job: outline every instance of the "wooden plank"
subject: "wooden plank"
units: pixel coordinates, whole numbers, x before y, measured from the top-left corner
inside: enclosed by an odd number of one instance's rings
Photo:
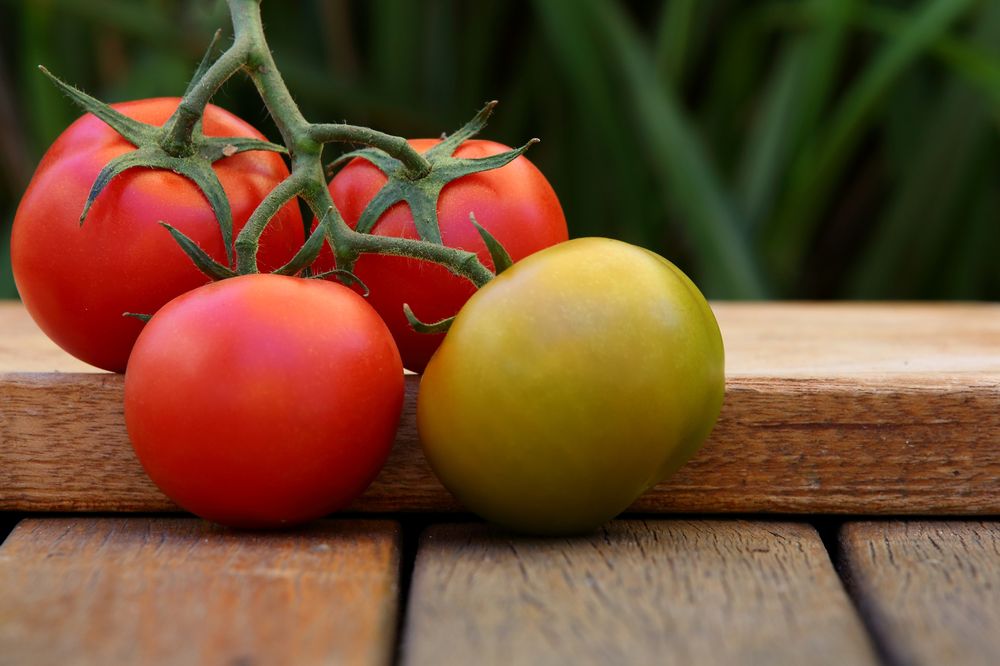
[[[398,601],[399,527],[389,521],[323,522],[290,533],[234,533],[194,519],[32,519],[21,522],[0,550],[0,665],[120,664],[386,664],[392,658]]]
[[[517,539],[478,524],[437,526],[427,530],[419,545],[405,622],[402,662],[409,665],[560,663],[569,664],[872,664],[877,660],[816,532],[804,524],[724,521],[616,521],[589,539]]]
[[[737,512],[887,514],[995,515],[1000,512],[1000,403],[999,389],[866,388],[809,380],[782,383],[730,379],[721,419],[707,445],[681,471],[640,498],[631,510],[645,512]],[[160,511],[177,509],[145,476],[128,443],[122,412],[122,378],[114,375],[27,375],[0,377],[0,510],[37,511]],[[453,511],[460,508],[435,478],[421,454],[415,426],[415,401],[418,378],[409,377],[403,419],[391,457],[377,480],[352,508],[359,511]]]
[[[882,651],[892,663],[915,665],[989,665],[1000,663],[1000,522],[895,522],[850,523],[844,526],[840,535],[842,567],[848,578],[850,588]]]
[[[995,385],[1000,371],[1000,304],[974,303],[800,303],[778,302],[750,303],[716,302],[712,304],[725,340],[728,377],[743,377],[848,379],[869,383],[891,383],[896,377],[910,383],[951,386],[985,381]],[[67,355],[43,335],[18,302],[0,301],[0,373],[99,371]]]
[[[97,368],[76,359],[65,352],[41,332],[19,302],[9,301],[0,301],[0,373],[9,372],[100,372]]]
[[[1000,305],[899,305],[717,304],[716,308],[727,344],[727,397],[718,426],[703,450],[680,472],[639,499],[632,510],[644,512],[738,512],[884,514],[997,515],[1000,509]],[[0,510],[127,510],[158,511],[176,508],[149,483],[131,452],[122,420],[120,376],[101,374],[0,373]],[[418,377],[408,377],[403,420],[393,454],[379,478],[353,508],[359,511],[451,511],[460,508],[432,475],[419,450],[414,417]],[[16,366],[16,361],[0,356],[0,368]]]

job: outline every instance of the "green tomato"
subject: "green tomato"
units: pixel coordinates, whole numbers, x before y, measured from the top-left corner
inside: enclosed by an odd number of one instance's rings
[[[461,310],[421,379],[416,418],[425,455],[443,484],[470,509],[490,521],[519,531],[541,534],[570,534],[591,531],[624,510],[642,493],[674,472],[695,453],[712,429],[720,411],[724,393],[724,351],[720,332],[712,311],[695,285],[670,262],[650,251],[611,239],[583,238],[550,247],[521,260],[477,292]]]

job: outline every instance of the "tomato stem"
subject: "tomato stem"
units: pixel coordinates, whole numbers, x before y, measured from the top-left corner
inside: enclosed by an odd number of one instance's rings
[[[332,247],[338,276],[348,276],[362,254],[394,255],[436,263],[480,288],[495,276],[475,253],[442,245],[437,217],[437,200],[448,182],[466,175],[503,166],[524,152],[532,142],[518,149],[480,159],[462,159],[451,156],[461,143],[482,129],[496,102],[489,102],[469,123],[422,155],[403,138],[364,127],[334,123],[311,123],[302,115],[275,64],[263,31],[259,0],[228,0],[234,31],[233,43],[212,63],[211,59],[218,32],[176,110],[162,127],[140,123],[57,79],[42,67],[42,71],[77,104],[112,127],[137,148],[105,166],[91,190],[80,220],[107,184],[123,171],[137,166],[172,170],[197,184],[216,214],[226,251],[228,266],[217,262],[178,230],[167,226],[185,252],[202,272],[215,279],[258,272],[257,255],[261,238],[271,218],[299,196],[316,216],[321,234],[303,234],[303,248],[279,271],[288,275],[305,270],[319,253],[324,239]],[[227,80],[242,70],[250,77],[282,136],[285,147],[253,138],[204,136],[199,125],[210,100]],[[212,165],[237,153],[257,150],[287,153],[291,159],[290,175],[273,189],[254,210],[234,242],[230,204]],[[344,221],[329,192],[322,162],[323,148],[330,142],[358,144],[367,148],[344,155],[334,165],[356,156],[369,160],[387,174],[387,183],[365,211],[355,230]],[[420,240],[370,234],[380,214],[399,201],[410,207]],[[497,248],[489,248],[496,263]]]
[[[378,148],[400,162],[409,178],[418,179],[428,176],[432,168],[428,160],[412,148],[404,138],[393,136],[367,128],[343,124],[311,124],[303,116],[294,101],[271,55],[263,30],[258,0],[228,0],[236,37],[234,45],[223,57],[235,50],[237,44],[246,44],[243,61],[237,68],[237,57],[228,58],[226,66],[233,71],[221,67],[206,86],[223,81],[240,67],[248,73],[272,116],[292,156],[291,175],[260,203],[236,240],[238,273],[256,272],[256,254],[259,241],[268,221],[293,197],[301,196],[325,228],[326,237],[333,249],[338,269],[349,272],[360,255],[373,253],[402,256],[437,263],[480,287],[495,276],[474,253],[420,240],[378,236],[354,231],[344,221],[328,190],[322,166],[322,153],[325,142],[349,142]],[[199,81],[195,101],[199,103],[206,90]],[[206,72],[206,79],[218,65],[218,61]]]
[[[164,151],[175,157],[185,157],[194,154],[193,134],[210,100],[226,81],[240,70],[247,58],[250,44],[248,40],[237,35],[236,41],[188,88],[178,107],[164,125],[164,130],[159,144]]]
[[[431,170],[431,166],[427,159],[412,147],[404,138],[383,133],[369,128],[342,124],[314,124],[309,127],[309,136],[319,143],[339,142],[358,143],[368,146],[378,148],[399,160],[408,171],[411,178],[418,179],[427,176]]]

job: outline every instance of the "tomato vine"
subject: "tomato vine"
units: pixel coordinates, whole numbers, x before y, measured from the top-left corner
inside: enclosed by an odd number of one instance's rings
[[[446,183],[469,174],[502,167],[524,153],[535,139],[519,148],[486,158],[460,159],[452,156],[457,146],[483,129],[496,102],[489,103],[468,123],[425,155],[412,148],[404,138],[349,124],[311,123],[301,113],[275,64],[263,30],[259,0],[228,0],[234,31],[233,42],[213,61],[218,32],[175,112],[161,127],[148,126],[130,119],[48,74],[76,103],[100,118],[138,148],[105,167],[91,191],[88,207],[110,180],[126,169],[140,166],[169,169],[191,179],[203,192],[215,211],[227,249],[228,266],[215,261],[179,231],[164,224],[199,269],[215,280],[256,272],[259,240],[269,222],[285,204],[300,196],[320,221],[293,258],[274,272],[293,276],[308,270],[326,241],[331,246],[340,278],[350,282],[355,261],[363,254],[393,255],[437,263],[480,288],[495,275],[473,252],[445,246],[441,242],[437,218],[437,200]],[[288,153],[291,173],[262,200],[236,238],[232,240],[232,224],[225,195],[210,165],[215,161],[245,150],[269,150]],[[227,80],[241,71],[250,77],[281,134],[284,147],[262,141],[201,136],[200,121],[209,102]],[[363,156],[385,172],[389,182],[367,207],[363,219],[372,222],[355,231],[344,220],[328,190],[322,161],[325,144],[339,142],[367,147],[344,157]],[[405,201],[413,212],[420,238],[413,239],[368,234],[375,219],[396,202]],[[472,219],[497,267],[509,265],[510,259],[502,245]],[[408,308],[407,316],[416,327],[422,325]],[[430,326],[446,327],[448,322],[438,322]]]

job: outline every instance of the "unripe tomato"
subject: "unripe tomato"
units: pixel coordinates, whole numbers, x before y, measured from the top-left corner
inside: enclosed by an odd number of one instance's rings
[[[125,377],[125,420],[138,459],[157,486],[181,507],[212,521],[238,527],[271,527],[308,521],[346,506],[366,489],[384,464],[395,436],[403,400],[403,371],[398,351],[384,323],[362,297],[342,285],[324,281],[260,274],[232,278],[190,291],[167,304],[147,323],[135,346]]]
[[[438,218],[443,244],[475,252],[486,266],[492,268],[492,260],[482,239],[470,220],[470,214],[501,243],[515,261],[541,249],[566,240],[568,236],[566,221],[557,196],[543,174],[523,155],[501,168],[472,174],[453,181],[445,186],[438,202]],[[415,332],[404,315],[403,305],[408,303],[418,317],[428,322],[454,316],[475,290],[474,286],[441,266],[409,258],[379,255],[364,255],[356,263],[354,271],[370,290],[369,301],[387,323],[399,347],[406,369],[420,373],[445,336]],[[364,209],[386,181],[385,175],[365,159],[357,158],[335,175],[329,186],[332,197],[349,225],[355,227]],[[381,216],[372,230],[374,234],[416,239],[418,235],[409,207],[401,203],[392,207]],[[464,142],[454,153],[455,157],[472,159],[491,156],[510,150],[506,145],[473,138]],[[408,142],[419,152],[425,152],[441,141],[435,139],[415,139]],[[333,268],[332,255],[326,250],[317,263],[318,271]]]
[[[82,227],[79,219],[92,184],[108,161],[136,148],[98,118],[88,113],[69,126],[46,152],[22,199],[14,219],[11,243],[12,268],[19,293],[31,317],[50,338],[74,357],[106,370],[122,373],[143,323],[122,313],[152,314],[171,299],[210,281],[191,262],[160,221],[167,222],[188,236],[217,261],[225,263],[225,247],[215,214],[202,192],[189,180],[170,171],[141,168],[129,169],[112,180],[94,202]],[[289,172],[280,154],[253,150],[216,161],[213,166],[230,203],[235,237],[257,205]],[[268,226],[261,241],[260,262],[262,271],[274,270],[290,259],[305,240],[301,216],[295,203],[283,207]],[[202,122],[205,136],[264,137],[247,123],[219,107],[208,105]],[[127,116],[154,125],[162,125],[177,107],[179,98],[155,98],[115,104],[114,108]]]
[[[724,391],[724,347],[714,315],[696,286],[670,262],[647,250],[609,239],[583,238],[551,247],[520,261],[482,288],[464,305],[421,379],[416,418],[425,455],[442,482],[462,503],[486,519],[520,531],[544,534],[569,534],[592,530],[629,506],[640,494],[669,475],[693,455],[712,429],[720,410]]]

